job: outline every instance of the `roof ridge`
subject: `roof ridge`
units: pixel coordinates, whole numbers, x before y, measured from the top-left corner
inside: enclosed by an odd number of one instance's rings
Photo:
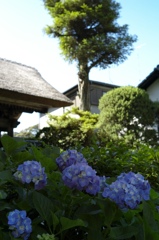
[[[0,60],[8,62],[22,66],[33,69],[34,70],[39,71],[37,69],[31,66],[18,62],[4,58],[1,58],[0,56]]]
[[[1,60],[4,61],[11,63],[16,64],[20,66],[24,66],[25,67],[33,70],[36,71],[37,75],[38,73],[39,75],[43,81],[44,81],[52,87],[54,87],[45,79],[44,78],[40,72],[34,67],[27,65],[26,65],[22,63],[21,63],[11,60],[5,58],[1,58],[0,56],[0,62]]]

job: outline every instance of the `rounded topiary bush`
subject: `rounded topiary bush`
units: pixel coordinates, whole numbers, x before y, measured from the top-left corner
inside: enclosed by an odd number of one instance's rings
[[[128,86],[117,88],[112,90],[102,96],[99,102],[99,107],[100,111],[98,125],[101,133],[106,135],[109,139],[114,140],[119,140],[124,139],[128,143],[134,144],[134,142],[138,141],[142,142],[146,142],[150,144],[153,144],[157,142],[157,137],[156,132],[154,128],[155,120],[155,114],[154,103],[151,101],[147,92],[143,90],[136,87]]]

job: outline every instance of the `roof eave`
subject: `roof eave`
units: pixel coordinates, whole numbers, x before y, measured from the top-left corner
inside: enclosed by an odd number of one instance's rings
[[[147,88],[159,78],[159,66],[158,64],[156,68],[154,68],[154,70],[141,82],[138,86],[138,87],[146,90]]]
[[[114,88],[120,87],[120,86],[112,84],[101,82],[93,80],[89,80],[90,84],[93,85],[101,86],[105,87]],[[72,87],[64,92],[62,93],[67,96],[71,94],[69,93],[73,93],[77,91],[78,91],[78,85],[76,85]]]
[[[0,89],[0,103],[3,104],[7,104],[14,105],[25,108],[26,109],[25,112],[28,108],[28,112],[33,111],[39,112],[42,113],[46,113],[48,109],[49,108],[54,107],[56,108],[69,106],[73,104],[71,100],[68,99],[68,101],[56,99],[52,99],[41,97],[30,95],[19,93],[11,91],[5,90]]]

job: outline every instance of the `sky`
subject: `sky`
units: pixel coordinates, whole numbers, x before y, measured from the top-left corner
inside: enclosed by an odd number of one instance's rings
[[[57,39],[50,37],[44,33],[44,28],[52,23],[52,19],[43,5],[43,0],[0,0],[0,57],[33,67],[38,70],[44,79],[60,92],[63,92],[72,87],[78,83],[76,63],[70,64],[64,60],[62,54],[61,56]],[[117,22],[121,25],[128,24],[129,28],[129,34],[133,35],[137,35],[138,39],[134,46],[134,50],[124,63],[117,66],[116,65],[104,70],[97,68],[92,69],[89,76],[90,80],[94,80],[107,83],[123,86],[129,85],[136,86],[148,76],[159,63],[159,44],[158,17],[159,1],[155,0],[117,0],[121,4],[120,17]],[[24,113],[19,119],[21,123],[14,131],[19,131],[31,125],[38,123],[39,115],[38,113],[28,114]]]

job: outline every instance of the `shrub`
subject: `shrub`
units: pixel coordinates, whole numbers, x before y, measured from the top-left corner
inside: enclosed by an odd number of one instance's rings
[[[104,146],[92,145],[92,147],[86,147],[78,149],[84,156],[92,167],[96,170],[99,175],[104,175],[107,177],[116,177],[122,172],[127,172],[131,171],[135,172],[139,172],[148,179],[153,187],[157,190],[159,189],[159,146],[154,147],[144,144],[140,144],[136,149],[136,146],[130,148],[126,143],[122,142],[116,143],[111,142]]]
[[[154,103],[150,100],[147,92],[143,90],[136,87],[126,86],[127,87],[122,87],[114,89],[110,91],[102,96],[99,102],[99,106],[100,112],[98,125],[100,133],[105,136],[111,140],[115,140],[119,141],[119,140],[123,139],[129,144],[133,145],[138,142],[142,142],[147,143],[152,145],[157,144],[157,140],[158,140],[156,132],[154,128],[155,120],[155,116],[156,112],[154,108]]]
[[[41,139],[42,140],[47,144],[57,146],[63,149],[66,149],[80,145],[87,146],[92,144],[96,137],[94,130],[98,119],[98,114],[92,114],[89,112],[76,109],[78,108],[74,108],[61,116],[59,116],[49,115],[49,127],[46,127],[39,131],[36,137]]]

